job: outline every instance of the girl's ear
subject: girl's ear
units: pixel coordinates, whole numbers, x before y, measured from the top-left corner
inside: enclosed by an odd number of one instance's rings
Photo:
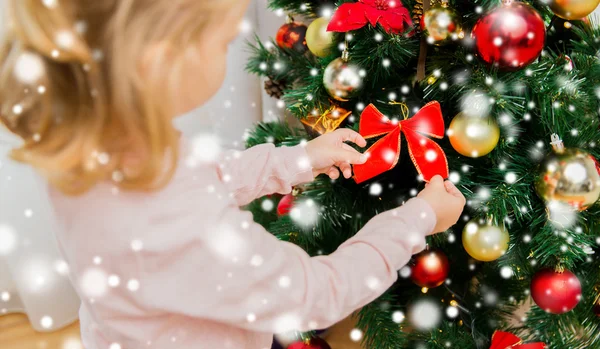
[[[167,41],[160,41],[162,42],[153,43],[146,46],[141,53],[138,68],[140,74],[144,80],[148,80],[165,75],[166,69],[172,65],[174,57],[173,49]]]

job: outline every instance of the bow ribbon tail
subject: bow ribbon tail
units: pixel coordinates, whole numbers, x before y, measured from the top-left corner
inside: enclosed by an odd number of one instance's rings
[[[499,331],[495,331],[492,337],[492,341],[491,345],[489,349],[506,349],[511,348],[515,345],[522,343],[521,339],[515,335],[511,333]]]
[[[538,343],[522,344],[517,345],[512,348],[514,349],[545,349],[546,347],[547,346],[543,343],[539,342]]]
[[[449,169],[447,159],[441,147],[434,141],[410,129],[404,128],[403,130],[408,144],[408,148],[411,159],[415,166],[418,172],[426,182],[429,182],[434,176],[439,175],[445,179],[449,177]]]
[[[395,167],[398,162],[400,154],[400,139],[401,131],[399,127],[396,127],[393,131],[378,141],[365,152],[369,160],[364,164],[358,164],[354,165],[354,180],[359,184],[366,181]]]
[[[514,334],[500,331],[497,331],[493,333],[490,349],[545,349],[546,345],[540,342],[536,343],[522,344],[522,340]]]

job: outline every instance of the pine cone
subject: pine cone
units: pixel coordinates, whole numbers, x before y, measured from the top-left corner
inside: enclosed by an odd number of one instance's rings
[[[265,81],[265,83],[264,88],[268,95],[277,99],[281,99],[284,93],[284,91],[287,87],[287,83],[285,82],[286,81],[269,79]]]
[[[420,32],[421,28],[420,22],[424,13],[424,6],[423,4],[424,0],[417,0],[412,12],[412,18],[415,31],[418,33]],[[428,1],[430,0],[425,0]]]

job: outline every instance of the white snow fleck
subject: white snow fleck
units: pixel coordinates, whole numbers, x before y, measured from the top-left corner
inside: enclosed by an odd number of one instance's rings
[[[250,263],[251,265],[255,267],[257,267],[261,266],[264,262],[264,260],[262,256],[258,255],[255,255],[251,258]]]
[[[369,190],[370,195],[374,196],[378,196],[382,193],[383,189],[382,185],[378,183],[374,183],[370,185]]]
[[[505,180],[508,184],[512,184],[516,182],[517,178],[516,174],[513,172],[508,172],[505,176]]]
[[[131,242],[131,248],[134,252],[138,252],[142,250],[143,248],[143,243],[141,240],[137,239],[136,239]]]
[[[354,328],[356,329],[351,330],[350,335],[350,339],[355,342],[357,342],[361,340],[363,336],[362,330]]]
[[[297,224],[304,228],[310,228],[314,226],[317,222],[319,217],[319,208],[317,204],[311,199],[305,199],[297,202],[290,212],[290,218]]]
[[[54,265],[54,268],[56,272],[60,275],[67,275],[69,272],[69,265],[63,260],[57,260]]]
[[[108,287],[107,279],[108,277],[105,271],[99,268],[89,268],[83,273],[79,283],[83,294],[89,298],[99,298],[105,295],[107,291]]]
[[[270,199],[264,199],[261,204],[261,207],[263,211],[267,212],[271,212],[274,208],[274,202]]]
[[[45,68],[43,60],[39,55],[27,52],[20,55],[15,64],[13,73],[17,81],[26,84],[33,84],[41,79],[45,72]]]
[[[449,318],[453,319],[459,316],[459,310],[457,307],[453,306],[449,306],[446,310],[446,314]]]
[[[377,277],[373,276],[366,278],[366,283],[368,288],[375,291],[376,290],[377,290],[381,287],[381,283],[379,279]]]
[[[395,311],[392,315],[392,320],[396,323],[402,323],[405,319],[405,314],[401,311]]]
[[[500,275],[505,279],[509,279],[513,276],[513,272],[512,268],[508,267],[509,266],[505,266],[500,269]]]
[[[2,300],[4,302],[8,302],[11,298],[11,296],[9,292],[6,291],[2,291],[4,292],[0,293],[0,300]]]
[[[213,162],[217,160],[219,155],[221,152],[221,140],[217,136],[209,134],[202,134],[195,137],[191,140],[191,153],[187,159],[187,163],[190,167],[194,167],[200,164]]]
[[[402,278],[409,278],[411,275],[412,271],[410,267],[406,266],[404,266],[404,267],[400,269],[399,274]]]
[[[127,284],[127,289],[132,292],[136,292],[140,288],[140,284],[138,280],[136,279],[130,279]]]
[[[45,329],[49,329],[52,328],[53,324],[54,324],[53,319],[52,317],[48,316],[43,316],[40,321],[41,326]]]
[[[108,285],[113,288],[118,287],[120,284],[120,277],[117,275],[113,274],[108,277]]]
[[[437,327],[441,320],[442,316],[440,307],[433,301],[429,299],[423,299],[416,302],[410,306],[409,313],[409,320],[416,330],[423,331],[428,331],[433,329]]]
[[[291,285],[291,278],[288,276],[281,276],[279,279],[278,283],[281,288],[289,288]]]

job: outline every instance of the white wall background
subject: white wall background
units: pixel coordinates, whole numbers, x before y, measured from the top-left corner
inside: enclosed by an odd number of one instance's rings
[[[256,32],[265,41],[274,36],[279,27],[285,22],[285,18],[267,10],[267,0],[253,0],[246,16],[242,35],[232,44],[228,62],[228,73],[222,88],[212,100],[202,107],[177,121],[177,123],[187,136],[191,136],[196,133],[210,131],[217,133],[225,143],[231,146],[239,147],[243,145],[242,139],[244,131],[260,120],[273,120],[283,116],[284,109],[277,107],[275,100],[267,96],[264,91],[262,81],[258,78],[247,74],[244,70],[250,53],[247,45],[247,41],[253,41]]]
[[[0,315],[11,312],[25,312],[36,329],[42,331],[51,331],[69,324],[77,317],[79,302],[64,273],[64,265],[57,250],[53,232],[54,222],[46,193],[44,180],[29,168],[11,161],[7,156],[8,150],[19,141],[0,127]],[[255,31],[264,39],[273,35],[285,19],[266,10],[267,0],[253,0],[246,17],[244,33],[231,45],[228,61],[228,73],[224,84],[216,96],[204,106],[176,121],[179,127],[189,138],[198,133],[217,133],[225,145],[243,147],[243,133],[266,114],[271,118],[284,114],[263,91],[261,80],[243,71],[249,54],[246,41],[253,39]],[[17,247],[9,254],[3,254],[2,249],[13,237]],[[0,0],[0,22],[3,17],[4,0]],[[7,225],[13,233],[7,234]]]

